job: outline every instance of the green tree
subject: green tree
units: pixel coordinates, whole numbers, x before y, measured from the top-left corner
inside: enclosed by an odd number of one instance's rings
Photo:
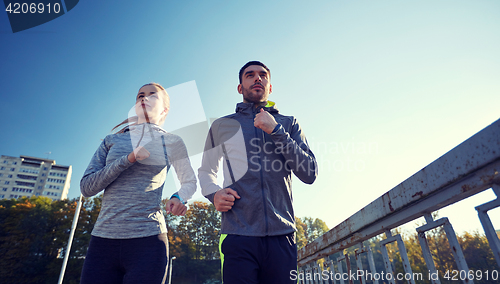
[[[170,214],[166,215],[168,230],[170,256],[176,256],[173,266],[173,277],[175,282],[194,283],[202,283],[211,279],[220,280],[220,258],[218,249],[220,226],[220,214],[212,204],[196,201],[190,204],[185,216],[177,217]],[[162,202],[165,204],[167,199]]]
[[[297,230],[296,237],[297,248],[300,249],[305,246],[308,242],[306,236],[307,225],[303,223],[301,219],[297,217],[295,217],[296,226]]]
[[[318,218],[314,219],[310,217],[306,217],[300,218],[295,217],[297,231],[296,236],[296,240],[298,249],[303,247],[328,231],[328,228],[325,222]]]
[[[0,219],[4,221],[0,223],[0,254],[4,257],[0,258],[0,279],[7,283],[53,283],[57,282],[73,219],[77,205],[77,199],[53,201],[46,197],[33,197],[0,201]],[[64,283],[78,283],[83,262],[83,257],[86,253],[91,232],[100,208],[100,198],[86,199],[79,219],[65,276]]]
[[[177,229],[178,233],[185,238],[190,240],[192,244],[193,254],[193,259],[218,259],[219,257],[218,248],[220,224],[220,214],[212,204],[196,201],[189,205],[188,210],[184,217],[179,222]]]
[[[305,235],[306,239],[307,237],[308,243],[309,243],[313,241],[317,238],[322,235],[328,231],[328,227],[324,221],[318,218],[305,217],[301,219],[306,226]]]
[[[64,217],[69,209],[70,200],[54,201],[46,197],[33,197],[14,200],[2,201],[0,207],[0,214],[3,220],[0,230],[0,253],[4,256],[0,261],[0,274],[2,279],[9,283],[44,283],[54,279],[54,272],[51,264],[56,261],[61,249],[67,242],[67,228],[71,226],[71,221]]]

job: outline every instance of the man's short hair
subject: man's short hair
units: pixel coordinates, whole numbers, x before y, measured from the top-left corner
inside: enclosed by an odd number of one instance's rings
[[[242,82],[242,78],[244,70],[248,67],[252,65],[256,65],[261,66],[265,69],[266,69],[269,74],[269,78],[270,76],[270,70],[266,65],[259,61],[249,61],[240,69],[239,74],[239,81],[240,85]]]

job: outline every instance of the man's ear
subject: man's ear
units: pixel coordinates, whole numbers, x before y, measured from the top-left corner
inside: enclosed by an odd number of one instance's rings
[[[237,89],[239,94],[242,94],[242,88],[241,84],[238,84]]]

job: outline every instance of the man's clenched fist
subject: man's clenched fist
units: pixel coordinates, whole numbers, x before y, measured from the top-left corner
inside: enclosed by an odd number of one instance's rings
[[[235,199],[240,199],[240,197],[236,191],[230,188],[225,188],[216,192],[214,196],[214,204],[217,210],[221,212],[226,212],[232,209],[232,207],[234,204]]]

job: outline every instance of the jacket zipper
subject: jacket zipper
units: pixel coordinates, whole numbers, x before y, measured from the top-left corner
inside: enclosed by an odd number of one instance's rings
[[[258,138],[258,134],[260,130],[262,133],[262,139],[260,145],[261,148],[259,152],[260,152],[259,156],[260,174],[260,180],[262,197],[263,201],[264,211],[265,224],[265,228],[266,236],[268,233],[268,219],[266,201],[264,186],[263,172],[262,161],[264,142],[264,132],[256,127],[254,127],[255,131],[255,138]],[[257,113],[256,110],[254,107],[253,115],[254,119]]]

